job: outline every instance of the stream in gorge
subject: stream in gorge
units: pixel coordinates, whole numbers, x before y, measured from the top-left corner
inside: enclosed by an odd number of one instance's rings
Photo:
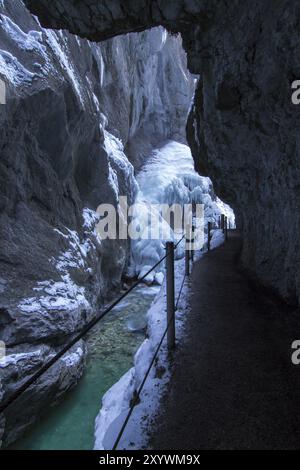
[[[88,450],[93,449],[94,441],[94,431],[95,419],[101,408],[101,401],[103,396],[110,387],[120,379],[122,375],[132,367],[134,355],[145,338],[146,316],[152,302],[162,286],[147,286],[143,285],[137,287],[96,326],[89,335],[87,339],[88,354],[86,368],[83,376],[76,387],[66,395],[63,402],[51,409],[20,439],[10,447],[10,449],[45,450]]]

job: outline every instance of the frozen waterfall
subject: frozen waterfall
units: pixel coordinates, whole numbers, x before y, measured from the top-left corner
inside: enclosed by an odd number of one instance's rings
[[[149,220],[153,221],[155,218],[162,228],[160,239],[150,239],[142,236],[136,240],[131,240],[131,258],[129,270],[129,275],[141,277],[156,263],[164,256],[166,239],[175,239],[173,231],[164,219],[163,221],[160,211],[155,209],[155,204],[177,204],[181,205],[195,203],[204,205],[204,212],[205,224],[209,221],[216,225],[221,214],[226,215],[232,227],[235,222],[233,210],[216,196],[209,178],[201,176],[195,172],[193,160],[189,146],[173,141],[169,141],[153,151],[136,177],[138,185],[138,189],[135,201],[136,207],[134,216],[142,234],[149,229]],[[156,273],[152,273],[145,279],[149,282],[161,283],[163,276],[163,265],[159,265]],[[184,254],[184,245],[180,244],[175,256],[180,259]],[[149,218],[149,209],[151,213]]]

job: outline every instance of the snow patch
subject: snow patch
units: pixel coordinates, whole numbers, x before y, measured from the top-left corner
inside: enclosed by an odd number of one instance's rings
[[[0,359],[0,368],[5,368],[11,365],[17,365],[18,362],[21,361],[25,360],[26,362],[36,357],[39,357],[41,353],[41,349],[34,351],[26,353],[18,353],[5,356],[4,357]]]
[[[77,232],[71,230],[66,227],[67,235],[57,229],[53,229],[59,234],[66,239],[67,239],[70,247],[67,251],[63,252],[56,263],[56,266],[59,271],[64,272],[70,268],[82,267],[83,268],[85,267],[86,259],[89,252],[94,246],[91,240],[87,238],[82,241],[80,239]],[[54,262],[56,260],[51,260]],[[86,217],[86,211],[85,214]]]
[[[27,313],[50,311],[63,311],[81,308],[89,308],[90,305],[85,296],[85,289],[79,286],[72,281],[69,274],[62,275],[62,281],[56,281],[50,280],[38,282],[38,286],[33,289],[35,291],[41,291],[47,294],[39,297],[34,297],[23,299],[18,306],[22,312]]]
[[[35,74],[31,72],[27,69],[10,53],[0,49],[0,72],[5,78],[6,76],[7,81],[16,86],[19,86],[25,83],[30,85],[35,77]]]
[[[134,369],[132,368],[127,373],[122,376],[120,380],[109,389],[103,397],[101,410],[95,421],[95,449],[104,449],[103,444],[106,434],[109,429],[113,431],[112,427],[115,421],[122,413],[124,411],[128,410],[128,406],[134,390]],[[115,432],[118,433],[120,428],[116,426]]]
[[[57,270],[61,275],[61,281],[48,280],[40,281],[33,290],[45,294],[39,296],[26,298],[21,301],[18,306],[22,312],[26,313],[54,311],[70,311],[74,309],[90,309],[90,305],[86,297],[85,288],[76,284],[72,279],[68,270],[79,268],[88,272],[88,265],[87,258],[90,252],[96,248],[96,244],[100,242],[95,226],[98,221],[98,214],[90,209],[84,207],[83,214],[83,227],[85,230],[85,235],[81,241],[78,233],[65,227],[65,232],[55,228],[54,231],[67,241],[69,248],[65,251],[57,258],[49,259],[55,266]]]
[[[84,222],[83,227],[87,230],[92,231],[95,227],[99,220],[99,215],[94,211],[88,208],[84,208],[83,211],[83,216]]]
[[[10,18],[5,15],[1,15],[0,20],[1,27],[6,31],[10,38],[14,40],[17,45],[19,49],[29,52],[33,51],[38,53],[46,59],[46,47],[42,43],[42,32],[36,31],[30,31],[27,33],[23,32],[21,28],[13,22]]]
[[[134,175],[134,169],[124,152],[124,147],[121,140],[109,133],[108,131],[104,130],[104,135],[105,139],[104,142],[106,151],[108,155],[109,161],[109,173],[108,180],[117,200],[119,199],[120,191],[118,179],[118,174],[122,174],[124,177],[126,185],[134,194],[137,190],[137,184]]]
[[[78,347],[76,351],[62,357],[61,359],[65,364],[68,367],[72,367],[80,363],[82,359],[83,355],[83,351],[82,348]]]
[[[73,66],[71,61],[68,56],[68,48],[67,39],[63,32],[64,31],[54,31],[47,29],[44,30],[46,37],[46,42],[50,47],[56,56],[62,68],[66,73],[72,85],[74,90],[82,105],[84,105],[83,88],[84,88],[79,77],[76,73]]]

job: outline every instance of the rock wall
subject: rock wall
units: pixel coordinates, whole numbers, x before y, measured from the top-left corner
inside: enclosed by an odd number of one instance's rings
[[[188,138],[198,170],[203,174],[210,176],[219,195],[234,207],[238,223],[243,230],[244,240],[242,259],[245,267],[264,284],[272,288],[291,304],[299,304],[300,297],[299,204],[300,167],[299,162],[299,108],[291,103],[291,82],[300,77],[300,65],[298,52],[300,8],[299,2],[286,0],[243,1],[209,0],[145,0],[138,2],[134,0],[107,0],[99,3],[89,0],[78,2],[74,0],[53,0],[50,5],[46,0],[25,0],[31,9],[38,14],[45,26],[63,28],[97,41],[130,31],[139,31],[153,26],[162,25],[172,31],[181,33],[190,71],[201,75],[193,109],[188,124]]]
[[[203,64],[202,78],[198,85],[195,102],[188,123],[188,137],[200,173],[211,175],[217,193],[235,209],[238,223],[243,230],[244,240],[241,261],[251,276],[270,288],[291,304],[300,305],[300,254],[299,221],[300,195],[299,191],[300,175],[300,153],[298,131],[300,123],[300,109],[291,102],[291,82],[300,76],[300,62],[296,47],[299,37],[297,26],[300,16],[299,5],[295,2],[265,2],[232,2],[223,17],[218,10],[213,27],[202,37],[202,46],[208,55]]]
[[[185,123],[195,82],[187,72],[185,55],[182,50],[179,38],[168,36],[163,28],[113,39],[99,45],[64,32],[44,30],[20,0],[1,0],[0,5],[0,78],[6,82],[7,103],[0,106],[0,316],[0,339],[6,343],[8,356],[0,362],[1,396],[3,401],[62,346],[77,331],[96,314],[97,308],[112,289],[119,286],[128,251],[127,242],[100,241],[95,230],[97,206],[102,203],[118,204],[118,195],[126,195],[132,201],[136,188],[133,163],[139,167],[151,147],[168,138],[185,141]],[[5,413],[5,426],[1,427],[5,446],[13,441],[51,403],[55,403],[67,389],[75,385],[83,371],[85,354],[84,344],[76,346],[14,404]]]

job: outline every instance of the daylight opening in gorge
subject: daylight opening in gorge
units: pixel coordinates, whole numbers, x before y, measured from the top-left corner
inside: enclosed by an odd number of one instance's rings
[[[189,463],[199,464],[196,449],[299,449],[298,414],[298,348],[300,281],[298,220],[299,206],[298,93],[299,58],[295,49],[300,8],[295,1],[260,2],[211,0],[81,0],[0,0],[0,445],[14,456],[16,450],[96,450],[101,463],[131,466],[133,461],[108,460],[115,450],[196,450]],[[287,407],[285,395],[292,396]]]

